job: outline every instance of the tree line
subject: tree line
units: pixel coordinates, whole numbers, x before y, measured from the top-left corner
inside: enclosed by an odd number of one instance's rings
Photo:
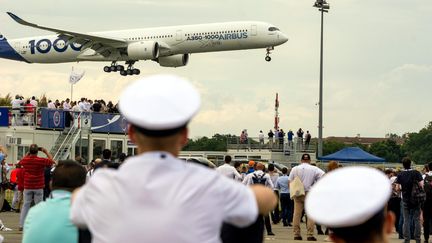
[[[396,134],[390,134],[386,140],[374,143],[369,146],[366,146],[362,144],[346,144],[334,141],[324,141],[323,146],[323,155],[328,155],[346,147],[350,147],[357,146],[372,154],[383,158],[388,162],[400,162],[402,158],[408,156],[417,164],[425,164],[432,161],[432,121],[425,127],[417,132],[407,133],[400,136]],[[238,140],[239,136],[228,134],[216,134],[211,137],[203,137],[195,139],[189,139],[189,142],[184,149],[186,151],[227,151],[227,144]],[[399,138],[403,138],[404,142],[403,144],[398,144],[397,141]]]

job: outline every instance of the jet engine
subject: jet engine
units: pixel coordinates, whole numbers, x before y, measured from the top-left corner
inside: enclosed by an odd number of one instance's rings
[[[151,41],[140,41],[142,42],[137,42],[129,44],[127,48],[127,52],[130,59],[137,60],[143,60],[154,59],[158,58],[159,54],[159,45],[157,42]]]
[[[177,54],[179,55],[175,55],[163,57],[159,57],[157,60],[158,63],[163,67],[177,67],[186,66],[188,62],[189,58],[189,54]]]

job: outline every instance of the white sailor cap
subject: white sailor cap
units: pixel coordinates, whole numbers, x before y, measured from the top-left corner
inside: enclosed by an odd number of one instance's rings
[[[196,88],[188,81],[182,78],[172,75],[154,75],[136,81],[130,85],[122,92],[119,102],[119,108],[122,115],[141,132],[149,136],[165,136],[173,134],[185,127],[194,115],[198,112],[200,105],[200,95]]]
[[[383,173],[376,169],[367,167],[354,166],[337,169],[323,176],[311,189],[307,195],[305,203],[305,208],[307,215],[317,223],[332,228],[343,228],[357,226],[363,224],[377,214],[383,209],[390,197],[391,193],[391,185],[389,180]]]

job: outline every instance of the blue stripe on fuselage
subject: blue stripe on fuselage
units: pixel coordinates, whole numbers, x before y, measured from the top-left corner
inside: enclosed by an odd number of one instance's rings
[[[4,37],[0,39],[0,58],[11,59],[11,60],[22,61],[29,63],[27,60],[26,60],[14,50]]]

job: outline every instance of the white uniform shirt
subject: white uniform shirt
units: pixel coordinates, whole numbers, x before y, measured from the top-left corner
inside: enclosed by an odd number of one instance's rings
[[[11,101],[11,105],[13,109],[16,109],[21,107],[24,102],[24,100],[16,99],[15,99]]]
[[[69,103],[65,102],[63,102],[62,106],[64,110],[68,111],[71,110],[71,105]]]
[[[242,176],[240,174],[234,167],[229,164],[226,163],[216,168],[216,171],[225,176],[229,178],[237,180],[241,180]]]
[[[242,183],[247,186],[252,185],[254,184],[253,179],[254,176],[261,177],[264,173],[263,171],[259,170],[257,170],[252,173],[248,174],[244,179]],[[266,173],[264,176],[264,178],[266,178],[265,186],[270,188],[273,189],[274,187],[274,185],[269,174]]]
[[[301,163],[301,164],[292,168],[291,172],[289,176],[289,180],[290,182],[294,180],[296,176],[300,176],[299,177],[303,184],[306,192],[309,191],[314,183],[325,174],[325,172],[319,168],[315,166],[313,166],[308,163]]]
[[[193,243],[219,243],[222,222],[226,222],[242,227],[252,224],[258,215],[258,208],[254,194],[251,189],[202,166],[184,162],[165,152],[149,152],[128,159],[117,171],[109,169],[99,169],[77,194],[71,208],[71,219],[77,226],[89,228],[92,233],[93,243],[110,242]]]
[[[56,109],[56,104],[55,106],[54,102],[49,102],[47,105],[48,109]]]

